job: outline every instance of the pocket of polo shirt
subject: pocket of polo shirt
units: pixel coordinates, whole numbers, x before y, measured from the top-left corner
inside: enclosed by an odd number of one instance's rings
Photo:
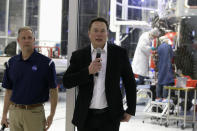
[[[43,81],[45,81],[43,80],[49,76],[47,76],[42,72],[34,71],[30,72],[32,73],[32,79],[33,81],[31,82],[38,82],[41,81],[39,82]]]

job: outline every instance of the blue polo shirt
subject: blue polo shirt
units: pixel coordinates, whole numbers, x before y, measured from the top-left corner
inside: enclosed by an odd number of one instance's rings
[[[11,101],[12,101],[17,104],[25,104],[25,105],[41,103],[48,101],[49,97],[49,89],[51,88],[55,88],[57,87],[56,80],[56,76],[55,65],[53,61],[49,58],[41,54],[34,50],[33,54],[26,60],[22,60],[22,54],[17,55],[9,59],[5,72],[2,84],[3,88],[9,89],[12,90]]]

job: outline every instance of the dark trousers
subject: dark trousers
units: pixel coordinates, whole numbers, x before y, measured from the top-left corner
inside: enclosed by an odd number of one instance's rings
[[[79,131],[119,131],[120,122],[119,121],[117,122],[112,121],[112,119],[111,119],[108,111],[107,111],[103,113],[95,113],[94,111],[90,110],[88,114],[87,120],[84,128],[82,129],[77,128],[78,130]]]
[[[144,79],[149,79],[149,77],[138,75],[138,79],[140,80],[137,81],[137,85],[144,85],[145,83]]]

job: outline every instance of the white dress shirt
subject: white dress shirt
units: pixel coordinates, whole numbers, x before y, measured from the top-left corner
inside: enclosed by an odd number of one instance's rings
[[[106,101],[105,86],[105,76],[106,72],[107,56],[107,42],[101,52],[101,60],[102,58],[101,65],[102,63],[101,69],[98,73],[98,76],[94,76],[94,85],[93,94],[90,106],[89,108],[92,109],[102,109],[108,107],[107,100]],[[92,61],[95,60],[96,56],[96,49],[93,48],[92,43],[91,45],[91,49]]]

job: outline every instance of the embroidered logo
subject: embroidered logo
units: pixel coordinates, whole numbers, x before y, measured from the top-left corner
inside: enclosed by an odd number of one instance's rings
[[[33,71],[37,71],[37,66],[35,65],[33,65],[32,68]]]

